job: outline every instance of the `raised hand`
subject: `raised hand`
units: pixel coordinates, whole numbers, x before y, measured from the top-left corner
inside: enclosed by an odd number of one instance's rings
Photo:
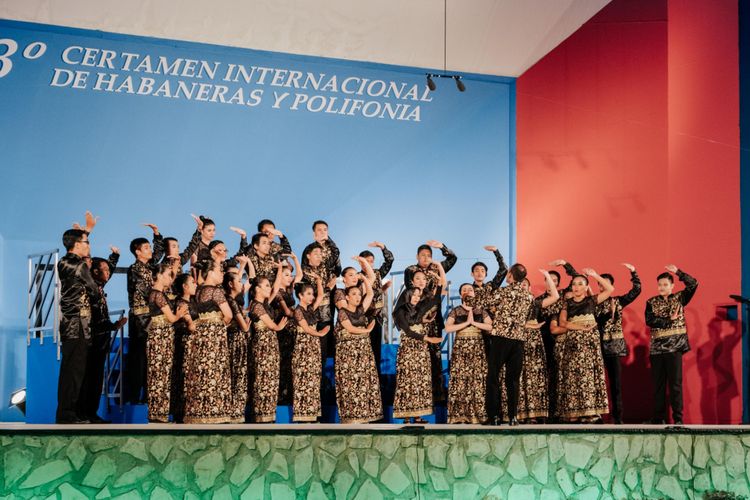
[[[86,225],[85,230],[90,233],[93,230],[99,219],[99,216],[94,216],[91,211],[86,211],[85,215]]]
[[[199,231],[203,229],[203,222],[199,217],[194,214],[190,213],[191,216],[195,221],[197,225],[197,228]]]
[[[120,253],[120,252],[119,248],[114,246],[110,246],[111,253],[119,255]]]
[[[374,241],[370,243],[369,242],[368,247],[374,248],[377,247],[381,249],[381,250],[386,247],[385,246],[383,243],[376,241]]]
[[[496,246],[488,245],[489,246],[484,246],[483,248],[488,251],[493,252],[497,250],[497,248]]]
[[[636,268],[632,264],[626,263],[622,263],[622,265],[626,267],[631,273],[634,272],[635,272]]]
[[[242,238],[246,238],[247,236],[247,234],[245,230],[238,227],[232,226],[230,226],[229,229],[234,232],[238,233],[241,237]]]
[[[382,292],[384,293],[391,287],[392,283],[391,279],[386,281],[382,282],[381,289]]]
[[[558,260],[554,260],[548,263],[548,265],[554,267],[563,266],[567,263],[565,260],[561,259],[556,259]]]
[[[598,276],[598,275],[594,269],[590,268],[585,268],[581,271],[585,274],[584,275],[591,277],[595,277]]]
[[[159,233],[158,226],[154,225],[156,224],[148,223],[143,223],[142,225],[146,227],[148,227],[152,230],[154,235],[160,234]]]
[[[674,264],[671,264],[666,266],[665,265],[665,269],[671,273],[675,274],[678,272],[678,268]]]
[[[546,278],[550,277],[550,276],[549,272],[545,269],[539,269],[540,273]]]
[[[441,248],[444,246],[443,243],[436,240],[429,240],[425,243],[431,247],[436,248]]]
[[[273,236],[282,237],[283,237],[283,233],[279,230],[275,228],[271,229],[269,231]]]

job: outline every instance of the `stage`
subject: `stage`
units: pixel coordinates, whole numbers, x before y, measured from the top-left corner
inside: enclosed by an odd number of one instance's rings
[[[0,444],[3,456],[2,492],[22,498],[43,497],[59,491],[63,498],[351,498],[547,498],[700,498],[705,492],[724,491],[750,497],[746,459],[750,450],[750,426],[532,425],[494,427],[470,425],[341,425],[337,424],[273,425],[182,425],[166,424],[52,425],[4,424],[0,426]]]

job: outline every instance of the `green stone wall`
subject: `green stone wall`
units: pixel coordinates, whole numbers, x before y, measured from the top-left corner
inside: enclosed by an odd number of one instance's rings
[[[1,468],[0,489],[5,498],[135,498],[280,499],[307,498],[315,499],[446,498],[552,499],[577,497],[581,499],[702,498],[704,492],[722,490],[749,497],[750,434],[732,433],[522,433],[438,433],[427,430],[361,434],[327,433],[203,433],[77,434],[3,433],[0,437]]]

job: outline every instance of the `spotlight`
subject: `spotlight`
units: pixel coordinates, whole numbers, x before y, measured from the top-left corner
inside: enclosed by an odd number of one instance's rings
[[[436,89],[436,85],[432,78],[432,75],[428,74],[427,75],[427,85],[430,91],[435,91]]]
[[[462,81],[460,76],[456,75],[454,78],[456,83],[457,89],[461,92],[463,92],[467,89]]]
[[[25,416],[26,402],[26,388],[21,389],[17,390],[12,393],[10,399],[9,407],[17,407]]]

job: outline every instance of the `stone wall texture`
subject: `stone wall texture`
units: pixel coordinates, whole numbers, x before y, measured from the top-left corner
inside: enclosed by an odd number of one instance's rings
[[[561,499],[574,497],[579,499],[702,498],[705,492],[726,491],[750,498],[750,434],[677,432],[669,433],[444,433],[420,431],[353,433],[273,433],[270,428],[267,433],[190,433],[184,432],[124,434],[66,434],[0,433],[1,474],[0,489],[2,498],[232,499],[350,499],[413,498]]]

